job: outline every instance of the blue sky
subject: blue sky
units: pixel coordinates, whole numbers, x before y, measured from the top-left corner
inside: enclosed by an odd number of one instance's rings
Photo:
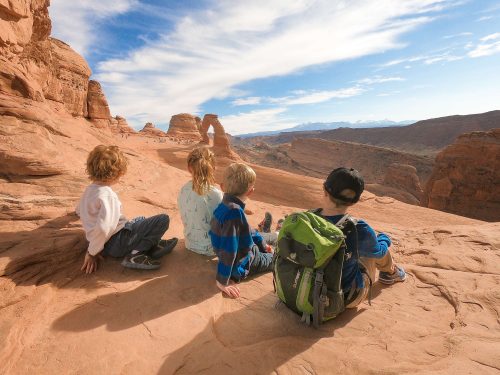
[[[228,0],[201,1],[91,0],[81,1],[51,0],[50,14],[53,22],[53,36],[65,41],[86,58],[92,69],[94,78],[102,83],[113,114],[125,116],[131,125],[139,129],[149,120],[165,130],[172,115],[184,112],[196,114],[217,113],[227,131],[233,134],[282,129],[306,122],[361,121],[388,119],[393,120],[417,120],[447,115],[478,113],[500,108],[500,3],[496,0],[298,0],[248,1]]]

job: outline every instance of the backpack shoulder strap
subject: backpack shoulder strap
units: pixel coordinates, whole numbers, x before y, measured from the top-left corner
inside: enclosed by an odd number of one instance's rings
[[[319,216],[323,216],[321,214],[323,210],[323,208],[314,208],[316,209],[311,209],[306,211],[317,215]]]

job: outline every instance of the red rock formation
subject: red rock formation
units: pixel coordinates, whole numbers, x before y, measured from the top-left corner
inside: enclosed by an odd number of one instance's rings
[[[108,104],[100,85],[97,81],[89,81],[91,71],[86,61],[65,43],[50,37],[51,23],[48,14],[48,0],[35,0],[7,1],[0,1],[0,18],[2,22],[0,29],[0,61],[2,68],[0,74],[0,96],[5,98],[0,109],[9,107],[9,103],[16,97],[39,102],[45,111],[64,111],[75,117],[84,117],[89,119],[95,127],[108,129],[113,126]],[[22,117],[22,107],[10,106],[9,113]],[[31,116],[39,112],[31,111]]]
[[[90,80],[88,86],[88,94],[87,98],[88,108],[88,118],[92,120],[97,119],[102,119],[109,120],[111,116],[110,110],[108,105],[107,100],[102,90],[100,83],[94,80]]]
[[[386,195],[410,204],[420,205],[421,190],[419,180],[426,181],[432,171],[433,162],[431,158],[414,155],[398,151],[367,145],[337,141],[329,141],[311,138],[299,138],[288,144],[272,146],[264,142],[257,142],[253,145],[245,144],[236,144],[235,149],[245,160],[263,165],[281,169],[308,176],[313,176],[323,179],[334,167],[347,166],[358,169],[364,177],[368,190],[379,195]]]
[[[199,124],[199,118],[187,113],[182,113],[172,116],[170,121],[169,128],[167,134],[174,137],[187,139],[198,140],[200,139]]]
[[[130,127],[125,118],[120,116],[116,116],[115,118],[111,118],[110,123],[111,131],[116,134],[129,134],[136,133],[136,131],[131,127]]]
[[[487,132],[473,132],[462,135],[451,145],[438,154],[433,172],[426,185],[423,202],[424,206],[461,215],[488,221],[500,221],[500,129],[494,129]]]
[[[146,123],[143,129],[139,131],[140,134],[145,135],[157,137],[163,137],[167,136],[167,133],[159,129],[155,128],[154,124],[150,122]]]
[[[383,184],[409,193],[415,198],[414,204],[419,204],[423,192],[417,172],[417,169],[412,165],[397,163],[392,163],[387,169],[384,178]]]
[[[228,138],[222,125],[219,121],[217,115],[213,114],[206,114],[203,119],[200,131],[202,139],[201,143],[205,144],[209,144],[210,140],[208,135],[208,131],[211,125],[214,130],[214,136],[213,149],[214,153],[218,156],[226,157],[235,160],[240,159],[236,153],[232,151]]]

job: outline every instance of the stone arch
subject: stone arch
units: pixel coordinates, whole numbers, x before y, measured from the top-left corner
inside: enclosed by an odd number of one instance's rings
[[[210,140],[208,135],[208,131],[211,125],[215,133],[214,134],[213,149],[214,153],[218,156],[223,156],[228,157],[233,159],[237,159],[238,157],[231,149],[229,140],[225,132],[224,128],[218,119],[218,116],[215,114],[205,114],[200,128],[200,132],[202,139],[200,143],[210,145]]]

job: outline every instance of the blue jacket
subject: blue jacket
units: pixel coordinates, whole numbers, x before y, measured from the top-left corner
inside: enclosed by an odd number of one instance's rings
[[[349,250],[354,249],[356,245],[356,234],[357,236],[359,257],[374,258],[380,259],[385,256],[391,243],[390,237],[383,233],[376,234],[374,230],[364,220],[359,220],[356,227],[356,231],[352,231],[346,238],[346,244]],[[341,284],[342,288],[345,293],[349,291],[354,280],[356,280],[356,284],[359,288],[364,286],[362,275],[355,257],[349,259],[344,261]],[[337,215],[333,216],[324,216],[325,219],[335,224],[344,216],[342,215]]]
[[[253,230],[248,222],[244,212],[245,204],[235,196],[224,194],[223,200],[217,207],[214,212],[209,233],[214,250],[218,257],[217,274],[216,278],[222,285],[228,285],[229,281],[232,277],[237,280],[245,278],[248,274],[252,262],[255,256],[255,252],[265,245],[262,236],[257,232]]]

